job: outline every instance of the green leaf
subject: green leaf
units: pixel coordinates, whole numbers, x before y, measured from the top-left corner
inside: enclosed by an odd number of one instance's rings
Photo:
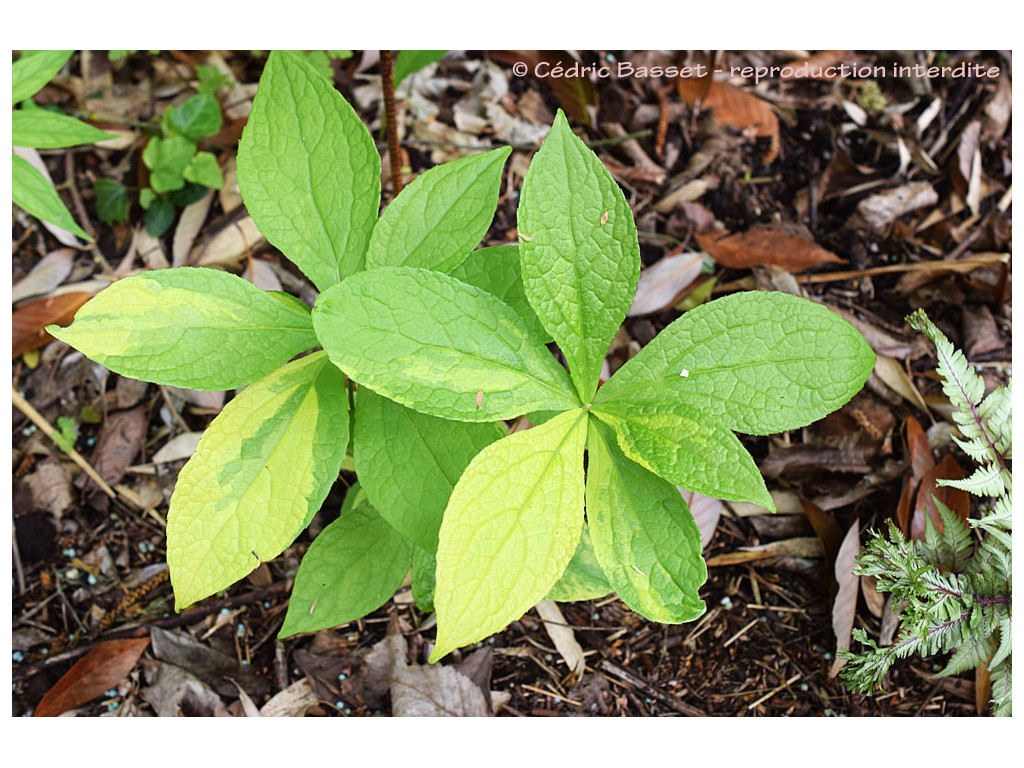
[[[396,88],[406,77],[422,69],[429,64],[440,61],[447,52],[446,50],[401,50],[396,56],[393,73],[394,84]]]
[[[210,65],[198,65],[195,69],[198,80],[197,91],[201,94],[214,94],[222,88],[229,87],[232,83],[231,78],[221,72],[216,66]]]
[[[419,413],[378,395],[369,389],[361,388],[357,394],[353,447],[356,471],[373,505],[396,530],[432,555],[436,550],[441,519],[453,488],[468,464],[483,448],[508,434],[500,424],[451,421]]]
[[[518,214],[523,284],[528,298],[544,327],[549,331],[565,355],[574,382],[583,403],[591,402],[598,385],[604,356],[633,299],[639,278],[640,260],[637,233],[632,214],[624,195],[601,161],[572,132],[560,109],[550,133],[534,158],[525,177]]]
[[[623,400],[595,403],[591,413],[614,428],[620,448],[628,457],[671,483],[714,498],[755,503],[774,511],[774,503],[752,458],[732,432],[711,420],[687,403],[669,398],[664,401],[639,404]]]
[[[204,434],[194,455],[180,472],[171,501],[167,523],[167,560],[178,611],[230,585],[284,550],[307,525],[318,510],[337,477],[348,440],[348,400],[343,378],[321,352],[291,362],[242,391],[225,407]]]
[[[562,602],[572,602],[596,599],[606,596],[613,590],[597,558],[588,525],[585,524],[576,551],[561,577],[547,595],[547,599]]]
[[[110,225],[124,222],[128,215],[128,199],[126,187],[117,181],[102,177],[95,180],[93,184],[93,189],[96,199],[96,207],[98,216],[103,223]]]
[[[57,426],[59,431],[54,432],[52,436],[54,442],[66,452],[72,451],[79,434],[78,428],[73,419],[65,416],[59,416],[57,420]]]
[[[201,138],[217,134],[221,127],[223,119],[219,102],[213,94],[201,93],[191,97],[177,107],[169,107],[164,114],[163,126],[167,135],[184,137],[193,143]]]
[[[286,52],[272,52],[268,58],[251,113],[241,139],[237,161],[239,187],[248,211],[264,236],[302,270],[321,291],[362,268],[367,245],[380,205],[380,158],[369,132],[344,98],[306,63]]]
[[[16,154],[12,154],[12,199],[14,203],[31,215],[43,221],[48,222],[66,230],[91,243],[93,239],[87,235],[75,221],[61,200],[54,186],[34,167],[28,161]]]
[[[418,609],[422,612],[427,613],[434,611],[434,598],[436,583],[435,577],[436,569],[436,560],[434,556],[419,547],[414,546],[413,550],[411,576],[412,585],[411,592]]]
[[[484,449],[471,463],[454,490],[443,518],[437,560],[437,582],[434,600],[438,618],[437,643],[429,659],[433,663],[458,647],[480,640],[505,627],[546,596],[567,567],[579,543],[584,515],[583,455],[586,438],[587,413],[580,409],[559,415],[542,426],[509,435]]]
[[[356,274],[321,294],[312,313],[317,336],[334,363],[359,383],[425,414],[467,421],[495,421],[535,410],[564,410],[577,405],[568,376],[547,349],[521,328],[520,316],[494,296],[440,273],[404,267],[388,267]]]
[[[808,300],[776,292],[748,292],[727,296],[692,310],[664,329],[601,388],[594,403],[618,401],[642,404],[671,400],[685,403],[724,426],[748,434],[769,434],[802,427],[838,409],[860,390],[874,366],[874,354],[859,332],[839,316]]]
[[[339,517],[322,530],[304,556],[297,572],[284,623],[277,637],[282,638],[338,626],[363,617],[387,602],[400,587],[408,571],[413,547],[377,513],[357,483],[348,490]]]
[[[150,171],[150,185],[155,192],[160,193],[180,189],[185,186],[184,172],[195,153],[195,143],[179,135],[167,139],[151,138],[142,154],[142,159]]]
[[[480,288],[497,297],[507,304],[518,313],[531,333],[544,343],[552,341],[552,337],[541,324],[527,298],[522,284],[519,248],[515,245],[508,245],[481,248],[471,252],[463,263],[449,273],[461,281]]]
[[[160,237],[166,233],[174,222],[176,214],[176,210],[173,204],[165,198],[156,198],[151,201],[144,219],[145,228],[152,237]],[[151,191],[146,188],[142,192]]]
[[[113,138],[113,134],[110,134],[74,118],[43,109],[21,110],[12,112],[12,143],[17,146],[40,148],[59,148],[75,146]]]
[[[366,255],[366,269],[390,266],[420,267],[447,273],[460,264],[485,235],[494,216],[500,189],[503,166],[512,150],[506,147],[452,161],[430,169],[417,177],[388,205],[373,230]]]
[[[67,329],[49,325],[47,331],[116,373],[146,381],[204,390],[225,390],[243,386],[269,373],[296,354],[316,345],[308,312],[283,302],[235,275],[211,269],[185,267],[145,272],[119,280],[93,297],[78,311],[74,322]]]
[[[191,160],[183,173],[184,178],[188,181],[211,188],[219,189],[223,182],[222,172],[214,154],[207,152],[198,152]]]
[[[12,103],[16,104],[30,98],[44,86],[57,74],[74,52],[70,50],[55,50],[51,51],[36,51],[31,53],[25,52],[12,66]]]
[[[586,489],[587,516],[597,558],[614,590],[629,607],[652,621],[679,623],[695,619],[704,613],[706,607],[697,592],[707,579],[707,570],[701,555],[700,532],[677,488],[629,460],[616,448],[615,441],[606,427],[592,419],[588,441],[588,471]]]

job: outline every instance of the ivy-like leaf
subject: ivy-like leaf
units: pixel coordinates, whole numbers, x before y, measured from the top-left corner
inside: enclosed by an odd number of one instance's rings
[[[16,146],[40,148],[60,148],[92,143],[115,137],[115,136],[74,118],[42,109],[20,109],[12,112],[12,143]]]
[[[234,275],[213,269],[185,267],[145,272],[122,279],[97,294],[77,312],[74,323],[66,328],[48,326],[49,333],[117,373],[150,382],[204,390],[225,390],[243,386],[267,374],[298,353],[316,345],[308,311],[295,302],[285,302]]]
[[[28,213],[43,221],[54,224],[91,243],[93,239],[77,224],[61,200],[54,186],[28,161],[16,154],[12,154],[12,201]]]
[[[270,53],[239,148],[236,166],[240,192],[261,233],[299,267],[321,291],[363,268],[368,240],[377,218],[380,201],[380,159],[372,137],[348,102],[307,63],[289,52],[275,51]]]
[[[527,297],[545,328],[549,331],[565,355],[574,382],[582,402],[591,402],[598,385],[603,359],[632,302],[640,273],[639,245],[632,212],[622,192],[601,161],[573,133],[560,109],[550,133],[534,158],[525,177],[518,214],[523,283]]]
[[[521,317],[530,333],[545,344],[553,340],[552,336],[541,324],[527,298],[522,284],[519,249],[517,245],[503,245],[476,249],[470,253],[463,263],[449,272],[452,276],[461,281],[480,288],[497,297],[514,309]]]
[[[96,197],[96,203],[97,213],[101,221],[109,225],[123,222],[127,219],[129,206],[127,188],[116,180],[100,177],[93,184],[93,190]]]
[[[70,50],[53,50],[51,51],[37,51],[24,53],[12,66],[12,103],[16,104],[30,98],[41,89],[58,73],[74,52]]]
[[[160,193],[182,189],[185,185],[184,173],[195,153],[195,143],[181,136],[173,136],[167,139],[151,138],[142,154],[142,159],[150,171],[150,185],[155,192]]]
[[[312,313],[316,335],[334,363],[357,382],[416,410],[436,416],[466,421],[495,421],[535,410],[564,410],[578,405],[566,372],[540,342],[527,334],[516,312],[490,294],[437,272],[404,267],[388,267],[356,274],[321,294]]]
[[[374,506],[393,527],[432,556],[436,549],[441,519],[453,488],[468,464],[483,448],[506,435],[506,430],[498,423],[474,423],[446,420],[419,413],[362,387],[357,394],[353,446],[354,463],[362,485]]]
[[[562,602],[571,602],[589,600],[604,597],[613,591],[605,573],[597,559],[589,529],[589,525],[585,524],[576,551],[559,580],[547,595],[547,599]]]
[[[497,204],[504,164],[512,150],[507,147],[458,159],[430,169],[420,175],[404,189],[388,206],[373,229],[366,254],[366,269],[390,266],[418,267],[449,273],[478,245],[490,226]]]
[[[394,84],[396,88],[408,76],[420,70],[429,64],[439,61],[446,54],[448,50],[400,50],[396,57],[393,72]]]
[[[621,449],[629,458],[673,484],[718,499],[753,502],[774,511],[774,503],[752,458],[732,432],[713,421],[684,401],[667,400],[640,404],[619,400],[595,403],[591,413],[614,428]]]
[[[720,424],[743,433],[761,435],[803,427],[839,408],[860,390],[874,366],[875,356],[861,334],[841,317],[808,300],[776,292],[751,292],[734,294],[693,309],[664,329],[601,388],[594,403],[626,402],[641,405],[680,401]]]
[[[222,186],[223,176],[215,155],[208,152],[200,152],[194,155],[183,172],[183,176],[185,180],[211,188],[218,189]]]
[[[169,108],[164,114],[163,125],[167,134],[172,135],[176,134],[194,142],[201,138],[217,134],[222,124],[222,115],[219,103],[214,95],[201,93],[191,97],[178,106]]]
[[[672,485],[627,459],[618,449],[609,429],[592,419],[588,441],[588,471],[586,485],[587,515],[597,559],[618,595],[629,607],[652,621],[679,623],[695,619],[704,613],[705,606],[697,591],[707,578],[707,570],[701,555],[700,532],[678,490]]]
[[[348,490],[339,517],[321,531],[304,556],[297,572],[285,619],[278,636],[282,638],[338,626],[360,618],[382,606],[399,588],[408,572],[413,546],[388,524],[371,505],[359,485],[355,484]]]
[[[568,565],[579,543],[584,515],[583,455],[586,438],[587,413],[580,409],[561,414],[539,427],[509,435],[484,449],[471,463],[454,490],[443,518],[437,560],[437,585],[434,600],[438,618],[438,637],[429,661],[435,662],[457,647],[472,643],[504,628],[547,595]]]
[[[202,436],[195,454],[181,470],[170,505],[167,526],[167,559],[178,611],[232,584],[265,562],[280,554],[311,521],[337,477],[348,440],[349,418],[347,393],[342,375],[321,351],[285,365],[246,389],[229,402]]]

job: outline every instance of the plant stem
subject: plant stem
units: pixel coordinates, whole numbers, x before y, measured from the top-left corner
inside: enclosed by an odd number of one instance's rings
[[[401,151],[400,151],[395,100],[392,51],[383,49],[380,54],[381,73],[385,112],[385,125],[394,196],[398,196],[402,189],[401,164]]]

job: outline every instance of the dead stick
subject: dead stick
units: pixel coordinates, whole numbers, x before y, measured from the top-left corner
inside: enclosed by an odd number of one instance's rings
[[[385,124],[394,195],[397,196],[402,191],[401,156],[399,141],[395,97],[392,50],[381,50],[380,55],[381,73],[385,112]]]
[[[57,432],[35,408],[30,404],[12,387],[12,396],[13,404],[41,430],[77,464],[86,474],[91,479],[111,498],[116,498],[116,493],[74,448],[65,448],[57,438]]]

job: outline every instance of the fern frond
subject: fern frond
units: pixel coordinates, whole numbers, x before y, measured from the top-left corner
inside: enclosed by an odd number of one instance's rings
[[[997,464],[989,464],[978,467],[972,475],[962,480],[955,480],[943,479],[937,481],[937,485],[957,488],[978,496],[998,497],[1006,491],[1009,474]]]
[[[993,715],[998,716],[1012,716],[1012,672],[1010,662],[1008,658],[1004,663],[990,671],[992,686],[991,699]]]

